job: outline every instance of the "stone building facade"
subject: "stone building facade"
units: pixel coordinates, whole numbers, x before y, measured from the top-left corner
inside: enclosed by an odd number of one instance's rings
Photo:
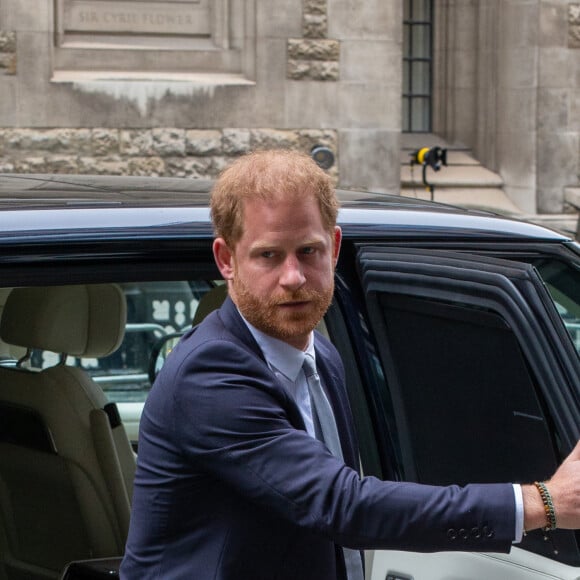
[[[96,173],[215,177],[232,158],[255,147],[292,147],[308,152],[317,145],[327,146],[336,156],[331,171],[340,185],[397,193],[400,189],[400,157],[406,136],[402,131],[403,0],[0,0],[0,172]],[[565,190],[578,184],[580,167],[580,4],[561,0],[433,0],[433,133],[451,147],[466,148],[486,167],[502,176],[504,191],[524,212],[562,212],[565,208]]]
[[[562,212],[566,207],[566,190],[578,186],[580,167],[580,2],[562,0],[437,0],[434,90],[435,94],[434,131],[452,141],[466,143],[481,163],[501,175],[506,193],[523,211],[545,213]]]

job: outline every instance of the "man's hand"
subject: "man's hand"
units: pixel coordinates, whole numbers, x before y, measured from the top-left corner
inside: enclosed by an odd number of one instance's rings
[[[550,480],[545,483],[552,498],[556,515],[557,528],[580,529],[580,440],[572,452],[564,461]],[[526,531],[547,526],[546,512],[540,495],[535,485],[522,485],[524,508],[524,527]]]

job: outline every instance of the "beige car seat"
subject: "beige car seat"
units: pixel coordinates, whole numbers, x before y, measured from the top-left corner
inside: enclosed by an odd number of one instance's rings
[[[228,293],[227,288],[227,284],[219,284],[215,286],[202,296],[200,300],[192,321],[192,327],[198,324],[209,314],[220,307],[226,298]]]
[[[129,525],[130,505],[135,467],[135,458],[115,405],[109,402],[101,388],[79,367],[68,366],[63,362],[67,355],[78,357],[103,357],[115,351],[123,339],[126,317],[125,299],[120,287],[111,284],[14,289],[7,298],[0,324],[0,338],[10,344],[62,354],[61,364],[42,370],[0,367],[0,580],[57,578],[67,562],[73,560],[122,555]]]

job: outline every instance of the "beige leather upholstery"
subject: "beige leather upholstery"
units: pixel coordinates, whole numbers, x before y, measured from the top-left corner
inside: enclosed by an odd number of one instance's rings
[[[135,459],[123,427],[100,387],[81,368],[58,365],[44,370],[0,367],[0,579],[23,579],[58,578],[66,563],[72,560],[122,555],[128,528]],[[8,343],[79,356],[99,357],[113,352],[121,342],[125,325],[126,309],[123,293],[116,285],[81,286],[14,289],[7,299],[0,324],[0,337]]]
[[[221,306],[227,296],[227,284],[221,284],[214,287],[204,294],[200,300],[193,319],[192,324],[194,326],[201,322],[207,315]]]
[[[114,352],[119,346],[123,338],[126,319],[126,304],[122,292],[117,285],[89,285],[19,288],[12,291],[7,298],[1,323],[1,337],[8,343],[21,346],[77,356],[94,357],[102,357]]]

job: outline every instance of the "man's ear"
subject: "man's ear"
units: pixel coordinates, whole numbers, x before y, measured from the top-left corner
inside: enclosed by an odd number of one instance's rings
[[[228,246],[223,238],[217,237],[213,243],[213,249],[214,259],[219,270],[222,276],[225,280],[232,280],[234,276],[234,260],[233,253]]]

